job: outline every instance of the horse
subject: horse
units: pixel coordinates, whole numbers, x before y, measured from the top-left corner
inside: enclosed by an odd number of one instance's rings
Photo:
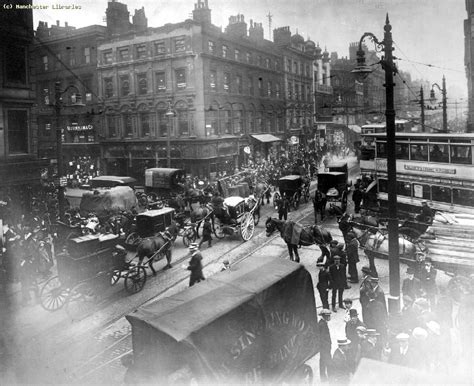
[[[300,261],[299,255],[297,250],[299,246],[309,246],[315,244],[319,246],[325,246],[332,240],[332,236],[330,232],[320,226],[314,225],[308,225],[304,226],[298,223],[291,221],[278,220],[278,219],[269,217],[265,224],[267,237],[271,236],[276,230],[278,230],[282,239],[286,242],[290,257],[290,260],[298,262]]]
[[[171,262],[172,256],[171,254],[172,238],[166,238],[163,234],[159,234],[154,236],[142,239],[137,246],[137,255],[139,260],[139,264],[141,265],[145,257],[148,259],[148,265],[152,272],[154,277],[156,276],[156,272],[153,266],[154,259],[150,259],[156,252],[162,249],[161,253],[165,255],[167,262],[165,269],[168,269],[172,267]]]
[[[325,194],[318,190],[315,193],[313,200],[314,213],[315,219],[315,224],[317,220],[317,213],[320,213],[321,217],[321,221],[323,220],[325,212],[326,205],[327,203],[327,199]]]

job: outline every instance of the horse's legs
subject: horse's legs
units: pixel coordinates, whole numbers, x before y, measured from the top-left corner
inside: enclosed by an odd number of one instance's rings
[[[289,253],[290,260],[293,261],[293,252],[292,245],[288,243],[287,242],[287,246]]]
[[[297,248],[297,245],[292,245],[293,250],[296,257],[294,261],[299,263],[300,261],[300,259]]]
[[[171,261],[172,260],[172,256],[171,249],[168,249],[165,253],[166,258],[167,262],[167,266],[166,264],[165,269],[167,269],[172,268]]]

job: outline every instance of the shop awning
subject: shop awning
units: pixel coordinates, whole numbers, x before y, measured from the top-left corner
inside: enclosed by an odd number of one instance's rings
[[[281,141],[281,139],[273,135],[269,134],[257,134],[255,135],[251,135],[253,138],[263,143],[267,143]]]

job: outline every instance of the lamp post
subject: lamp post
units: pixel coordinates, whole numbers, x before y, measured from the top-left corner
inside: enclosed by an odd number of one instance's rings
[[[168,108],[166,112],[165,111],[165,115],[168,119],[167,141],[167,167],[170,168],[171,166],[171,133],[172,123],[171,118],[176,116],[176,112],[172,109],[171,101],[168,101]]]
[[[443,120],[443,132],[446,133],[448,132],[447,121],[447,105],[446,80],[444,75],[443,74],[442,83],[442,87],[441,87],[436,83],[433,84],[431,90],[430,94],[430,98],[432,101],[436,99],[435,94],[434,87],[437,87],[440,92],[441,90],[442,96]]]
[[[386,104],[386,109],[385,113],[386,119],[387,162],[388,194],[388,219],[389,251],[389,285],[390,289],[389,304],[389,312],[396,315],[400,310],[400,273],[398,232],[397,199],[396,166],[395,120],[394,97],[394,87],[393,76],[397,71],[393,59],[393,44],[390,21],[387,13],[384,29],[384,37],[383,41],[379,41],[374,34],[367,32],[363,34],[360,40],[357,55],[357,66],[352,73],[367,74],[373,71],[365,64],[365,54],[362,48],[363,40],[367,37],[371,39],[385,53],[380,62],[385,72]]]
[[[78,91],[77,87],[73,85],[69,85],[66,89],[62,91],[60,90],[61,84],[60,82],[55,82],[55,101],[54,105],[55,115],[56,137],[56,150],[58,183],[58,212],[60,221],[64,219],[65,209],[65,185],[63,179],[64,170],[63,163],[62,138],[62,129],[60,125],[60,119],[62,106],[63,106],[61,97],[72,88],[74,88]],[[71,106],[81,107],[85,106],[82,102],[81,94],[77,92],[75,95],[74,101]]]

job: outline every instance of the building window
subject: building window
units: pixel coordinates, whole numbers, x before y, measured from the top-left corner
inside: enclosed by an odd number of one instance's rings
[[[185,50],[185,38],[183,37],[178,37],[177,39],[176,37],[174,41],[175,45],[175,52],[184,52]]]
[[[293,87],[291,82],[289,80],[288,85],[288,98],[291,99],[292,99],[293,93],[292,91]]]
[[[113,82],[112,78],[105,78],[104,81],[104,94],[106,98],[110,98],[113,97],[114,93],[113,86]]]
[[[231,110],[224,110],[222,113],[223,117],[222,121],[224,126],[224,130],[225,134],[231,134],[232,132],[232,131]]]
[[[262,67],[263,66],[262,57],[260,56],[257,57],[257,62],[258,66]]]
[[[168,125],[170,124],[169,119],[165,114],[166,111],[159,111],[158,114],[158,133],[160,137],[166,137],[168,132]]]
[[[50,100],[50,95],[49,88],[47,84],[44,84],[42,88],[42,94],[41,101],[44,105],[49,106],[51,101]]]
[[[243,90],[242,89],[242,77],[241,75],[237,75],[236,78],[236,85],[237,93],[242,94]]]
[[[278,60],[275,60],[275,70],[279,71],[280,69],[280,64]]]
[[[451,150],[451,163],[464,164],[472,164],[472,161],[471,146],[459,145],[452,145],[450,146]]]
[[[275,85],[275,96],[276,98],[280,98],[280,85],[281,84],[277,83]]]
[[[112,62],[112,51],[110,50],[103,52],[103,63],[106,64],[111,64]]]
[[[128,47],[122,47],[124,48],[119,48],[118,51],[119,61],[123,62],[124,61],[129,61],[130,59],[130,51]]]
[[[228,56],[228,50],[229,52],[228,46],[224,45],[222,47],[222,56],[223,58],[227,58]]]
[[[305,73],[308,78],[310,75],[310,69],[309,65],[306,65],[306,69]]]
[[[215,70],[211,70],[209,76],[209,86],[212,91],[216,91],[217,89],[217,74]]]
[[[51,136],[52,130],[51,131],[52,126],[50,122],[44,122],[43,125],[43,135],[46,136]]]
[[[208,49],[209,53],[214,54],[215,54],[216,50],[216,46],[214,41],[208,41]]]
[[[270,60],[271,59],[267,58],[265,60],[265,66],[266,68],[270,68]]]
[[[268,81],[267,84],[267,96],[270,97],[272,96],[272,85],[271,81]]]
[[[138,59],[142,59],[147,57],[147,49],[146,44],[141,44],[136,46],[136,58]]]
[[[90,64],[91,62],[91,54],[90,47],[84,47],[84,64]]]
[[[149,113],[142,113],[138,116],[140,117],[140,121],[141,137],[146,137],[151,135],[150,115]]]
[[[112,115],[107,115],[107,136],[110,138],[117,138],[118,136],[118,132],[116,122],[116,117]]]
[[[157,72],[156,75],[156,83],[157,91],[160,92],[165,92],[166,90],[166,81],[165,72]]]
[[[287,59],[287,72],[292,72],[292,63],[291,59]]]
[[[133,137],[133,122],[132,115],[128,113],[123,115],[123,121],[124,133],[124,137]]]
[[[237,110],[233,111],[233,124],[234,134],[240,134],[243,130],[243,114],[241,110]]]
[[[176,69],[175,72],[176,81],[176,85],[177,89],[185,89],[186,87],[186,70],[184,69]]]
[[[120,76],[120,90],[121,96],[125,96],[129,95],[130,91],[130,88],[129,75],[122,75],[124,76]]]
[[[254,112],[252,111],[248,111],[247,116],[247,126],[249,133],[254,133],[255,131],[255,119]]]
[[[230,73],[224,73],[224,80],[223,84],[224,90],[225,92],[230,93],[231,89],[230,85],[231,81],[231,78]]]
[[[298,74],[299,73],[298,68],[298,64],[295,60],[294,64],[294,68],[293,66],[294,72],[296,74]]]
[[[7,110],[8,148],[9,154],[23,154],[28,153],[28,110],[12,110]]]
[[[236,61],[240,61],[241,57],[240,51],[239,49],[235,49],[234,53],[234,57]]]
[[[75,66],[76,64],[76,54],[75,49],[73,46],[71,49],[70,47],[68,51],[69,59],[69,65],[71,66]]]
[[[5,49],[8,54],[6,57],[5,65],[5,69],[6,81],[9,82],[22,84],[26,84],[27,80],[26,55],[26,51],[24,46],[9,46]],[[47,61],[47,55],[46,57],[46,63]]]
[[[42,60],[43,68],[44,71],[48,71],[49,67],[48,64],[48,56],[46,55],[44,56],[42,56]]]
[[[187,110],[179,110],[177,111],[177,115],[178,131],[180,136],[189,136],[189,126],[188,115]]]
[[[166,54],[166,49],[165,42],[163,41],[158,41],[154,43],[155,56]]]
[[[57,55],[56,53],[55,69],[57,70],[61,69],[62,63],[62,57],[60,53],[58,53]]]
[[[143,95],[147,94],[148,90],[147,81],[147,75],[146,73],[142,73],[137,75],[138,93],[139,95]]]
[[[263,83],[263,79],[261,78],[258,79],[258,84],[259,96],[262,96],[263,98],[264,94]]]
[[[254,84],[253,79],[250,75],[248,78],[248,91],[249,95],[254,95]]]
[[[253,63],[252,62],[252,54],[247,52],[246,55],[246,62],[249,64]]]

